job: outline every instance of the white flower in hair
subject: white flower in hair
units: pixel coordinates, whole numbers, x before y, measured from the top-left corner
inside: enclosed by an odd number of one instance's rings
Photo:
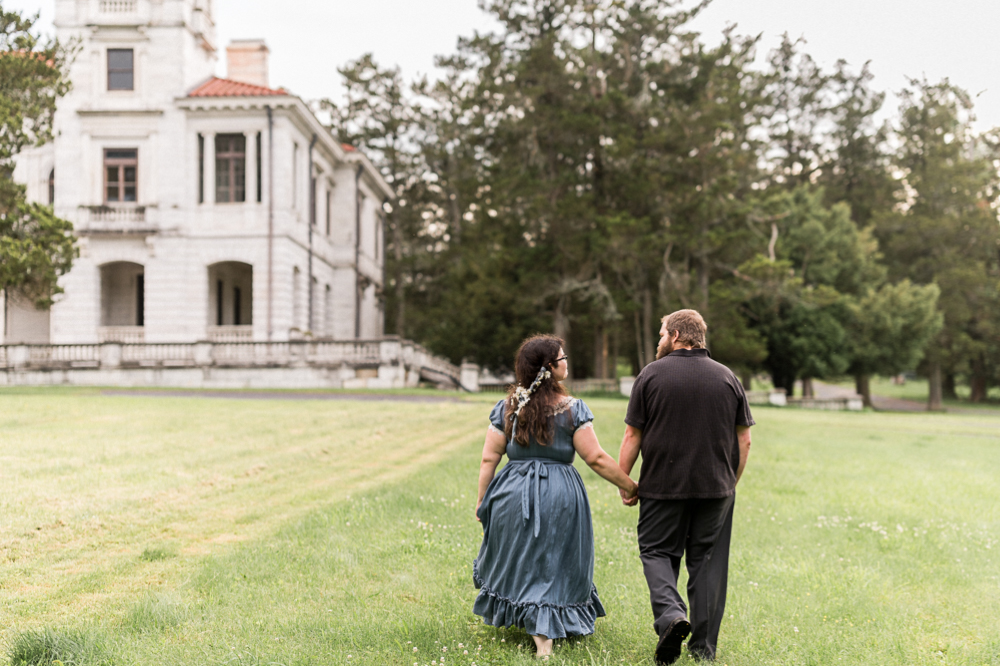
[[[519,415],[524,406],[528,404],[533,394],[541,383],[552,376],[550,370],[543,366],[532,383],[530,387],[526,388],[519,386],[515,388],[514,395],[518,403],[515,412],[515,418]]]

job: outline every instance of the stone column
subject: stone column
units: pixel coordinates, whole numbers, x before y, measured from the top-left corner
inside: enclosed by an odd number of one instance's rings
[[[257,174],[256,165],[257,155],[256,140],[257,132],[244,133],[246,138],[245,163],[245,202],[250,203],[256,203],[257,183]]]
[[[8,346],[8,366],[16,370],[23,369],[29,362],[29,350],[27,346],[23,345]]]
[[[122,351],[122,347],[120,343],[109,343],[101,344],[100,355],[100,360],[101,368],[117,368],[121,366]]]
[[[203,133],[205,143],[204,156],[204,204],[214,204],[216,191],[215,186],[215,133]]]
[[[197,367],[210,367],[213,363],[213,343],[204,341],[202,342],[195,343],[194,350],[194,362]]]
[[[471,392],[479,392],[479,379],[480,367],[476,364],[468,362],[462,362],[460,370],[460,381],[463,388]]]

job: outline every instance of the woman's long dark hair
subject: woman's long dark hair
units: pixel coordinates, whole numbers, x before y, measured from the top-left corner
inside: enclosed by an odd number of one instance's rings
[[[514,394],[517,386],[529,388],[542,368],[546,367],[551,370],[556,365],[560,349],[565,345],[562,339],[549,335],[535,335],[522,342],[516,356],[515,365],[516,383],[508,393],[505,414],[505,433],[509,442],[512,436],[514,414],[517,407],[517,399]],[[528,446],[532,436],[541,445],[550,444],[552,433],[548,422],[551,406],[567,393],[560,383],[549,377],[541,382],[519,415],[515,441],[522,446]]]

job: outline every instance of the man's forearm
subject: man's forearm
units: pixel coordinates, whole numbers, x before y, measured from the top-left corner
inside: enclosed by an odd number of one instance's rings
[[[751,443],[750,427],[738,427],[737,431],[739,450],[739,462],[736,483],[738,484],[741,478],[747,463],[749,455]]]
[[[625,434],[623,438],[618,461],[619,467],[624,471],[626,475],[630,474],[639,454],[640,449],[642,432],[628,425]]]

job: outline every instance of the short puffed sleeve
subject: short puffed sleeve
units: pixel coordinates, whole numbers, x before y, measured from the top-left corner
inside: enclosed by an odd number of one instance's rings
[[[594,415],[584,401],[577,399],[574,403],[572,408],[573,422],[573,428],[574,432],[580,428],[593,427]]]
[[[501,399],[494,407],[489,416],[491,427],[503,434],[505,429],[504,418],[506,399]]]

